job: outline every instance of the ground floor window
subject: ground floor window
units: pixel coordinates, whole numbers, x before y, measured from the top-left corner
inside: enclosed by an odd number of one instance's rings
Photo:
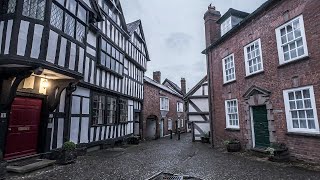
[[[93,96],[92,113],[92,125],[104,124],[105,122],[105,103],[106,97],[102,95],[95,95]]]
[[[128,120],[128,104],[127,100],[123,99],[120,99],[119,101],[120,117],[120,122],[127,122]]]
[[[226,127],[229,128],[239,128],[239,123],[238,108],[238,104],[236,99],[232,99],[234,100],[226,100],[225,103],[226,120]]]
[[[107,120],[106,124],[112,124],[116,123],[117,115],[116,117],[117,111],[117,102],[116,98],[112,97],[108,97],[107,100]]]
[[[289,133],[290,132],[296,132],[315,133],[319,133],[319,128],[317,116],[317,112],[316,108],[315,101],[313,86],[309,86],[307,87],[297,88],[283,91],[286,114],[287,125]]]

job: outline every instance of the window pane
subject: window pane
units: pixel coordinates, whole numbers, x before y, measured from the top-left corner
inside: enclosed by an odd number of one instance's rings
[[[292,111],[291,114],[292,118],[295,118],[293,119],[298,118],[298,114],[297,111]]]
[[[305,111],[298,111],[299,116],[300,120],[301,118],[305,118]]]
[[[75,0],[67,0],[66,7],[68,10],[74,14],[77,14],[75,13],[76,11],[76,6],[77,4]]]
[[[313,110],[308,110],[306,111],[307,117],[308,118],[314,118]]]
[[[78,12],[77,17],[81,20],[86,23],[86,19],[87,13],[85,9],[80,5],[78,5]]]
[[[85,38],[85,26],[78,22],[77,23],[77,28],[76,35],[76,39],[81,42],[84,42]]]
[[[307,124],[305,119],[301,120],[300,121],[300,128],[307,128]]]
[[[308,128],[311,129],[316,129],[315,125],[315,121],[313,120],[308,120]]]
[[[298,100],[297,102],[296,100],[297,105],[297,109],[303,109],[303,101],[302,100]]]
[[[304,100],[305,106],[305,108],[312,108],[311,101],[310,99],[306,99],[308,100]]]
[[[295,94],[296,99],[302,99],[302,95],[301,91],[296,91]]]
[[[9,0],[8,4],[8,8],[7,13],[14,13],[15,12],[16,2],[18,0]]]
[[[299,121],[297,120],[293,120],[293,128],[299,128]]]
[[[291,101],[289,102],[290,106],[291,111],[292,110],[296,109],[295,101]]]
[[[71,15],[65,14],[65,23],[64,32],[69,35],[73,37],[74,37],[75,23],[75,19],[70,16]]]
[[[63,10],[56,5],[54,4],[52,4],[51,14],[50,23],[53,26],[59,29],[60,30],[62,30],[63,14]]]
[[[24,0],[23,9],[23,10],[22,14],[31,18],[42,20],[44,19],[45,4],[46,0]]]
[[[294,92],[290,92],[289,95],[289,100],[294,100]]]

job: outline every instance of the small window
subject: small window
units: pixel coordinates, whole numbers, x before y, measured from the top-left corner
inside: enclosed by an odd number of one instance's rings
[[[286,116],[288,131],[291,132],[315,133],[319,133],[319,128],[317,116],[317,112],[315,102],[314,91],[312,86],[308,86],[310,87],[296,88],[297,89],[284,90],[284,100],[285,104]]]
[[[98,95],[94,95],[93,97],[92,112],[92,125],[95,125],[104,124],[105,120],[105,96]]]
[[[224,21],[221,25],[221,36],[222,36],[228,32],[228,31],[232,29],[231,18],[230,16],[229,18]]]
[[[239,127],[239,123],[238,108],[238,104],[236,99],[232,100],[226,100],[225,103],[226,120],[226,127],[229,128],[234,128],[238,129]]]
[[[169,99],[166,97],[160,97],[160,110],[167,111],[169,111]]]
[[[222,60],[223,70],[223,75],[224,83],[232,82],[232,81],[236,80],[235,69],[234,56],[233,54],[228,56]]]
[[[177,112],[183,112],[183,103],[179,102],[177,102]]]
[[[41,20],[45,19],[44,18],[44,15],[46,0],[24,0],[23,9],[23,13],[22,11],[23,16],[25,16],[36,19]]]
[[[304,25],[303,17],[302,15],[287,23],[276,29],[277,44],[278,48],[279,60],[280,64],[284,64],[292,61],[300,59],[304,57],[308,56],[308,52],[306,39]]]
[[[263,64],[262,55],[261,44],[261,40],[259,39],[255,41],[244,47],[245,64],[246,68],[246,74],[247,76],[263,71]]]

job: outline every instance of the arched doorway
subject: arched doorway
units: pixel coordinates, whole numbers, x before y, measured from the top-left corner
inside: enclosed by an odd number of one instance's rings
[[[147,117],[146,126],[146,139],[151,140],[156,139],[157,135],[156,137],[157,129],[157,123],[158,119],[157,116],[153,115],[151,115]]]

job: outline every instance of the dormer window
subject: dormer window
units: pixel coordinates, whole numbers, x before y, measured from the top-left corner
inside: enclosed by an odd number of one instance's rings
[[[228,19],[221,24],[221,36],[222,36],[228,32],[228,31],[232,29],[231,18],[230,16]]]

